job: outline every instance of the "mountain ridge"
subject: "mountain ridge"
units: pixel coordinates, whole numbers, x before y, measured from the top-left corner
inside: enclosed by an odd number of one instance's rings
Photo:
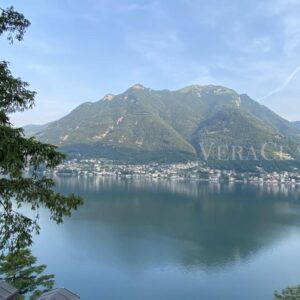
[[[230,88],[214,85],[192,85],[174,91],[168,90],[155,90],[147,88],[140,84],[135,84],[124,92],[117,95],[109,93],[96,102],[84,102],[64,117],[49,124],[34,135],[41,141],[57,145],[63,150],[75,157],[81,157],[102,156],[118,160],[142,162],[152,161],[173,162],[202,158],[199,144],[216,143],[240,144],[246,146],[252,145],[258,151],[263,141],[271,143],[294,145],[300,143],[300,130],[286,120],[277,115],[265,106],[260,104],[245,94],[239,94]],[[224,131],[220,133],[214,131],[223,126]],[[244,131],[244,136],[239,133]]]
[[[298,128],[300,128],[300,121],[295,121],[293,122],[292,123]]]

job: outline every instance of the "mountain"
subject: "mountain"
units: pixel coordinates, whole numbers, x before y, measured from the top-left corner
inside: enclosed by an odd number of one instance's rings
[[[23,129],[26,136],[31,137],[29,136],[33,136],[37,133],[45,129],[48,125],[48,124],[41,125],[35,124],[30,124],[25,126],[24,125]]]
[[[293,124],[298,128],[300,128],[300,121],[294,121]]]
[[[205,86],[193,85],[175,91],[165,90],[158,91],[136,84],[123,93],[118,95],[108,94],[102,99],[96,102],[89,102],[83,103],[63,118],[49,124],[34,135],[41,141],[57,145],[72,157],[105,157],[117,160],[131,162],[147,162],[151,161],[170,162],[176,162],[197,159],[205,159],[204,155],[214,144],[214,149],[210,151],[209,162],[214,163],[219,160],[220,153],[219,146],[233,147],[237,146],[243,148],[249,155],[249,149],[256,154],[247,160],[246,166],[251,161],[257,166],[261,165],[262,158],[261,149],[264,143],[270,145],[266,151],[268,158],[278,158],[278,149],[272,149],[271,145],[284,145],[284,156],[286,161],[293,161],[293,150],[300,141],[300,131],[293,125],[246,95],[240,94],[226,87],[210,85]],[[236,162],[229,162],[221,158],[222,164],[231,165]],[[263,164],[275,164],[266,161]]]

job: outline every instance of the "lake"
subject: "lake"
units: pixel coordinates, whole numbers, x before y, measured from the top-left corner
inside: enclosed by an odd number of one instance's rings
[[[49,265],[46,272],[56,274],[56,286],[69,288],[80,295],[82,299],[126,299],[156,299],[173,300],[177,299],[248,300],[258,299],[262,300],[273,299],[273,290],[300,283],[300,187],[246,185],[242,184],[221,184],[175,181],[127,180],[97,177],[85,178],[67,177],[57,179],[57,190],[63,193],[73,192],[85,197],[85,204],[61,225],[57,225],[49,220],[47,212],[41,211],[41,220],[42,232],[36,239],[33,251],[41,263]]]

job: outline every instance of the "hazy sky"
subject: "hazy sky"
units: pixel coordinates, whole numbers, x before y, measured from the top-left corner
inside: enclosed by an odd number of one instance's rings
[[[120,93],[136,82],[155,89],[176,89],[189,84],[216,84],[228,86],[242,93],[246,93],[268,106],[284,117],[290,120],[300,120],[300,0],[211,0],[207,1],[187,0],[22,0],[15,1],[1,1],[1,7],[13,5],[30,19],[31,25],[23,42],[10,45],[4,38],[0,39],[0,59],[10,61],[13,74],[29,82],[32,89],[38,92],[36,106],[32,111],[11,116],[13,121],[18,126],[30,123],[43,123],[54,120],[64,115],[81,103],[101,99],[107,92]]]

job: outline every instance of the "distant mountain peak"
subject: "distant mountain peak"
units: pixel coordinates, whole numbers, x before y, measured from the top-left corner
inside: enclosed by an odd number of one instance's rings
[[[204,86],[197,84],[193,84],[195,85],[190,85],[186,87],[182,88],[181,87],[178,91],[183,93],[196,92],[201,92],[204,87]]]
[[[201,92],[207,93],[211,93],[211,92],[217,95],[224,94],[237,94],[235,91],[226,87],[222,86],[215,85],[211,84],[207,85],[193,84],[180,89],[178,91],[182,93],[188,93],[192,92],[197,93],[203,93]]]
[[[138,84],[134,84],[132,87],[133,90],[144,90],[145,88],[142,84],[136,83]]]
[[[116,96],[111,93],[109,93],[107,94],[103,97],[103,100],[108,101],[110,101]]]
[[[42,141],[56,145],[74,157],[104,157],[121,161],[142,162],[151,161],[174,162],[198,159],[203,159],[202,146],[217,145],[237,145],[247,149],[251,144],[258,152],[263,143],[270,142],[278,144],[292,144],[300,142],[300,130],[268,109],[245,95],[239,94],[232,89],[226,87],[214,85],[192,85],[175,91],[165,90],[153,90],[140,84],[135,84],[126,91],[118,95],[108,94],[94,104],[86,103],[79,106],[68,115],[42,128],[25,128],[29,133],[34,135]],[[223,162],[214,161],[218,153],[216,149],[212,154],[212,161],[218,163]],[[235,161],[223,163],[235,165]]]

